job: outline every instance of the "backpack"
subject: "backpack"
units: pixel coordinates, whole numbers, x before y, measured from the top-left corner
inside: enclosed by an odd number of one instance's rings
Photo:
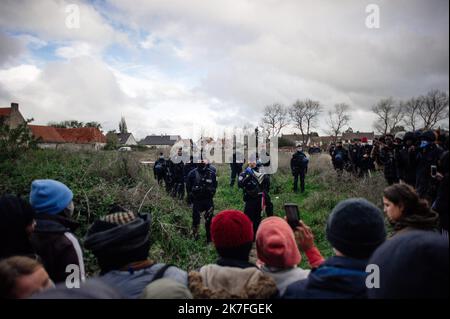
[[[161,161],[157,161],[159,162],[156,162],[155,167],[154,166],[155,172],[159,175],[161,175],[162,174],[164,170],[163,163]]]

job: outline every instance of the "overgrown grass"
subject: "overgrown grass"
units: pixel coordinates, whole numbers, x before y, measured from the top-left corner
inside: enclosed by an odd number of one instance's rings
[[[81,225],[77,235],[83,238],[89,225],[96,219],[106,214],[113,203],[118,203],[136,212],[148,212],[152,214],[153,221],[151,230],[153,243],[150,253],[151,259],[177,265],[184,269],[195,269],[205,264],[213,262],[217,257],[212,245],[206,246],[203,224],[201,229],[202,239],[195,242],[191,237],[191,210],[184,201],[175,200],[166,194],[163,187],[159,187],[153,177],[151,167],[140,165],[139,160],[146,155],[141,152],[123,153],[105,151],[99,152],[76,152],[45,150],[35,150],[25,153],[14,162],[0,162],[0,194],[11,193],[28,197],[31,183],[34,179],[45,178],[56,179],[68,185],[74,193],[75,212],[74,217]],[[377,173],[369,180],[361,180],[345,174],[339,179],[332,168],[327,155],[320,155],[311,157],[309,170],[306,181],[306,192],[302,194],[292,192],[292,177],[285,163],[271,179],[271,195],[276,216],[284,216],[283,203],[292,202],[299,204],[301,217],[313,230],[317,245],[325,257],[332,256],[332,251],[325,237],[325,226],[326,220],[333,207],[341,200],[350,197],[364,197],[379,205],[382,191],[385,185],[383,177]],[[215,198],[215,212],[231,208],[243,210],[242,191],[236,187],[229,188],[229,165],[217,165],[219,186]],[[85,255],[88,273],[95,273],[98,269],[94,257],[87,251]],[[290,155],[282,154],[280,162],[288,163],[287,159]],[[308,267],[304,260],[301,266]]]

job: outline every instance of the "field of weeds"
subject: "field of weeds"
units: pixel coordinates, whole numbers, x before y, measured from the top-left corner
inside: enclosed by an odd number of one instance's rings
[[[152,259],[177,265],[182,268],[189,270],[214,261],[217,257],[212,245],[206,246],[203,224],[201,240],[195,241],[190,237],[191,223],[191,211],[184,201],[175,200],[166,194],[164,190],[157,185],[153,177],[152,168],[141,164],[141,160],[155,160],[155,152],[133,152],[121,153],[112,151],[90,152],[76,152],[45,150],[30,150],[13,162],[0,162],[0,194],[12,193],[28,198],[31,183],[33,179],[46,178],[57,179],[70,187],[74,194],[75,211],[73,216],[81,225],[77,234],[82,240],[89,225],[96,219],[106,214],[113,204],[119,204],[135,212],[147,212],[152,214],[152,244],[150,255]],[[290,154],[280,153],[278,172],[271,177],[271,194],[275,215],[284,216],[283,204],[287,202],[293,202],[299,205],[302,219],[313,229],[317,245],[324,256],[330,256],[332,251],[325,238],[325,222],[332,209],[340,200],[351,197],[364,197],[381,207],[381,195],[386,182],[380,173],[374,173],[369,179],[358,179],[348,174],[338,178],[331,165],[329,156],[325,154],[311,156],[306,183],[306,192],[302,194],[292,193],[292,178],[288,166]],[[237,187],[229,188],[229,164],[217,165],[219,186],[214,200],[216,213],[224,209],[243,209],[242,192]],[[93,275],[98,269],[94,257],[87,251],[85,255],[88,273]],[[307,266],[304,260],[302,266]]]

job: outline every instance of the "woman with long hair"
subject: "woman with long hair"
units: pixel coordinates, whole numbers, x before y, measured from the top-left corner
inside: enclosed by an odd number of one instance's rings
[[[383,198],[384,211],[389,221],[393,226],[395,231],[394,235],[401,232],[418,229],[436,231],[438,230],[439,222],[438,214],[432,210],[431,210],[427,201],[420,198],[415,190],[409,184],[394,184],[384,189]]]

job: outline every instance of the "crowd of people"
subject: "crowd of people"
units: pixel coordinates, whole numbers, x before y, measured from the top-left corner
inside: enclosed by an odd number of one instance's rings
[[[154,167],[155,178],[174,198],[185,199],[192,206],[193,236],[198,239],[201,214],[205,215],[206,241],[212,243],[217,253],[217,262],[194,269],[181,269],[176,265],[162,263],[150,257],[152,215],[133,212],[119,205],[112,206],[108,214],[93,222],[82,239],[76,236],[78,225],[72,217],[75,208],[71,189],[59,181],[45,179],[32,181],[28,200],[12,195],[3,195],[0,201],[0,298],[51,298],[205,299],[227,298],[260,299],[435,298],[448,298],[449,241],[445,226],[448,222],[448,144],[432,142],[422,143],[429,134],[424,133],[418,149],[412,149],[407,135],[390,140],[388,136],[370,149],[367,145],[355,146],[371,159],[379,157],[385,170],[391,171],[386,155],[392,150],[392,158],[397,162],[406,146],[410,160],[415,159],[416,181],[425,179],[421,175],[429,147],[440,154],[436,162],[428,161],[428,165],[437,165],[436,175],[430,174],[429,182],[438,184],[434,198],[424,195],[415,184],[408,183],[404,172],[380,194],[385,212],[364,198],[352,198],[341,201],[332,209],[324,226],[326,238],[333,251],[333,256],[325,259],[315,243],[313,231],[303,220],[295,228],[285,219],[274,215],[269,193],[270,178],[257,156],[249,156],[246,168],[236,156],[231,164],[230,187],[234,187],[235,179],[243,192],[244,211],[229,209],[214,215],[214,197],[217,187],[216,168],[203,159],[186,163],[166,158],[161,154]],[[304,182],[309,160],[300,145],[291,158],[291,171],[294,177],[294,190],[306,191]],[[87,250],[95,257],[99,268],[98,274],[86,275],[84,264]],[[351,153],[338,144],[331,154],[336,170],[344,169],[339,160],[339,151],[351,160]],[[308,269],[300,268],[302,256],[307,257]],[[392,233],[388,234],[385,221],[392,225]],[[378,275],[367,270],[378,266]],[[363,170],[359,160],[356,175]],[[250,256],[253,249],[256,254],[256,262]],[[395,164],[396,172],[405,165]],[[262,219],[263,210],[268,218]]]
[[[214,212],[214,197],[217,187],[216,168],[205,158],[194,159],[192,155],[187,163],[183,163],[182,148],[179,148],[176,155],[167,159],[161,152],[153,167],[154,176],[160,186],[164,183],[167,194],[182,201],[186,194],[186,203],[192,207],[192,234],[195,239],[199,239],[199,227],[202,213],[205,221],[206,237],[207,244],[211,242],[210,228]],[[253,223],[255,235],[261,221],[263,211],[268,217],[273,216],[273,204],[270,197],[270,174],[266,173],[263,165],[257,154],[251,154],[248,159],[248,166],[243,170],[245,161],[243,156],[240,152],[235,150],[230,160],[230,187],[234,187],[237,178],[237,185],[243,192],[243,200],[245,204],[244,212]],[[304,186],[304,175],[302,181]]]
[[[344,146],[341,140],[331,145],[329,151],[333,165],[339,175],[345,170],[359,177],[366,177],[376,170],[382,171],[388,185],[403,183],[415,188],[420,198],[425,199],[439,215],[440,228],[448,233],[448,223],[449,163],[449,135],[440,131],[424,130],[411,132],[399,132],[394,135],[387,134],[375,139],[370,145],[367,138],[355,139],[348,145]]]
[[[309,226],[302,222],[294,230],[282,217],[272,216],[264,219],[256,230],[253,221],[243,212],[236,210],[224,210],[211,219],[210,236],[218,256],[217,262],[187,272],[175,265],[160,263],[150,258],[149,253],[151,242],[151,215],[134,213],[118,205],[112,207],[110,213],[91,224],[82,241],[73,234],[76,224],[71,218],[74,208],[72,191],[65,185],[55,180],[36,180],[32,183],[29,201],[8,194],[0,199],[0,297],[5,298],[165,298],[183,299],[202,298],[283,298],[287,299],[332,298],[427,298],[431,297],[448,298],[448,238],[438,232],[438,216],[410,185],[394,184],[385,189],[383,197],[385,215],[396,231],[387,239],[383,212],[375,205],[362,198],[352,198],[339,202],[330,213],[326,225],[326,237],[334,252],[334,256],[325,259],[315,244],[314,235]],[[86,250],[94,255],[101,270],[97,275],[86,278],[84,271],[84,254]],[[367,267],[370,263],[380,267],[380,286],[373,288],[367,287]],[[310,270],[299,268],[303,253],[307,258]],[[250,257],[251,248],[256,247],[257,263],[252,263]]]

